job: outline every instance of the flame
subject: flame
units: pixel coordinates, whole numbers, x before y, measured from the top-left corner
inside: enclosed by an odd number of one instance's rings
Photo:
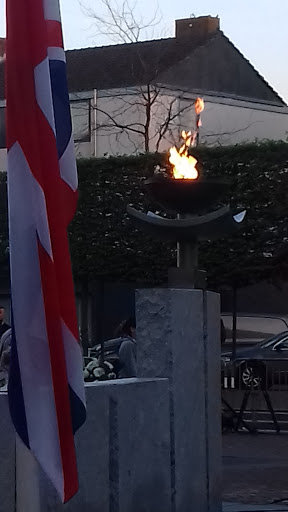
[[[175,179],[197,179],[198,175],[198,172],[196,168],[197,160],[192,156],[188,154],[188,150],[191,145],[193,146],[198,143],[199,133],[199,129],[201,125],[201,113],[204,109],[204,102],[203,98],[198,97],[195,102],[194,106],[196,115],[196,128],[192,135],[191,131],[187,132],[183,130],[181,133],[181,136],[184,141],[184,143],[178,151],[175,146],[170,149],[170,154],[169,161],[173,167],[173,175]]]
[[[187,132],[183,130],[181,136],[184,141],[184,143],[178,151],[175,146],[169,149],[170,153],[169,161],[173,167],[173,175],[175,179],[196,179],[198,176],[198,172],[196,168],[197,160],[192,156],[188,154],[188,150],[193,138],[192,132]]]
[[[198,97],[195,102],[194,106],[196,115],[196,128],[199,129],[202,125],[200,113],[204,110],[204,101],[202,98]]]
[[[204,102],[203,98],[198,97],[195,102],[195,104],[194,106],[196,114],[199,115],[204,109]]]

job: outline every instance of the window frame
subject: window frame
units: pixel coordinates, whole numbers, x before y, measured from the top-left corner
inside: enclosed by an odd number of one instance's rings
[[[91,141],[91,99],[89,98],[78,98],[80,99],[76,99],[70,100],[71,119],[72,121],[72,130],[74,143],[92,142]],[[86,103],[88,107],[88,121],[87,134],[81,136],[74,133],[73,124],[73,114],[72,116],[73,109],[73,105],[77,104],[77,103],[81,104]]]

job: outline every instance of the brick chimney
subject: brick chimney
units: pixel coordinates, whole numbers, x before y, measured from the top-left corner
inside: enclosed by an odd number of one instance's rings
[[[5,45],[6,41],[5,38],[1,38],[0,36],[0,59],[4,57],[5,53]]]
[[[220,29],[220,20],[218,17],[204,16],[198,17],[193,17],[186,19],[180,19],[175,21],[176,35],[176,39],[189,39],[192,37],[202,38],[205,39],[209,35],[216,32]]]

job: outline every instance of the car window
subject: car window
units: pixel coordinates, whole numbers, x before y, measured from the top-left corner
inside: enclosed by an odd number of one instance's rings
[[[263,317],[239,315],[237,318],[237,340],[253,339],[261,341],[261,340],[266,339],[281,333],[287,330],[287,325],[284,319],[279,318],[267,317]],[[231,315],[224,314],[222,317],[228,338],[232,338],[232,328],[233,320]]]
[[[285,333],[281,333],[280,335],[273,336],[266,339],[261,342],[261,344],[259,344],[261,348],[267,348],[272,345],[273,345],[276,347],[277,344],[281,342],[281,343],[288,339],[288,332],[286,331]]]
[[[288,349],[288,335],[287,337],[280,341],[274,345],[273,350],[278,350],[276,349],[283,351],[287,351]]]

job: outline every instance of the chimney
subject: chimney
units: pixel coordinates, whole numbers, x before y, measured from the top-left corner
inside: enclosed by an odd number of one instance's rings
[[[217,32],[220,28],[220,20],[218,17],[205,16],[193,17],[186,19],[175,20],[176,30],[176,38],[179,39],[184,40],[184,39],[188,40],[192,37],[195,37],[203,39],[212,34]]]
[[[5,44],[6,42],[5,38],[0,37],[0,61],[5,55]]]

